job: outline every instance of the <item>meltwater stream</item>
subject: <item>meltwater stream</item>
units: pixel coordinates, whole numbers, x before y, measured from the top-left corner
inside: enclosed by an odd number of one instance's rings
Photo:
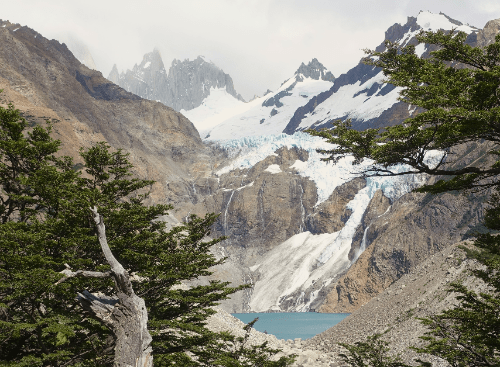
[[[237,313],[231,314],[246,324],[258,317],[260,319],[253,325],[257,331],[264,332],[275,335],[279,339],[290,339],[301,338],[302,340],[310,338],[328,329],[341,321],[350,314],[346,313],[326,313],[304,312],[298,312],[294,313]]]

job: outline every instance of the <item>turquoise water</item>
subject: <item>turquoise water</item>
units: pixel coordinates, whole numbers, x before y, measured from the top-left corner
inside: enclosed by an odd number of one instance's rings
[[[255,329],[262,332],[266,331],[280,339],[291,339],[300,338],[304,340],[312,337],[326,330],[341,321],[350,314],[346,313],[337,313],[333,314],[308,312],[300,312],[296,313],[237,313],[231,314],[245,323],[247,323],[258,317],[259,319],[254,325]]]

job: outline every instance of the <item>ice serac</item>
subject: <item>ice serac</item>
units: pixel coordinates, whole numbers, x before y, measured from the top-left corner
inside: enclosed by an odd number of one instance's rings
[[[307,64],[302,63],[292,77],[283,82],[281,86],[274,92],[267,91],[263,97],[254,99],[220,118],[217,125],[201,134],[202,138],[212,141],[222,141],[252,136],[280,134],[287,125],[297,109],[307,104],[312,98],[330,89],[335,78],[316,58]]]
[[[398,100],[400,88],[396,88],[392,85],[384,83],[385,78],[380,69],[360,63],[358,65],[336,78],[331,89],[315,96],[304,105],[296,110],[283,132],[289,134],[311,128],[318,129],[331,126],[331,122],[351,118],[354,128],[361,129],[368,127],[381,127],[394,125],[415,114],[417,110]],[[416,45],[416,54],[426,58],[431,50],[428,45],[421,44],[417,45],[416,36],[422,30],[429,30],[436,31],[440,29],[447,30],[455,29],[469,34],[468,42],[473,43],[477,36],[478,29],[461,23],[448,17],[444,14],[435,14],[428,12],[420,12],[417,17],[408,17],[406,24],[395,24],[387,29],[385,39],[403,46],[409,44]],[[385,44],[381,43],[375,50],[382,52],[385,48]]]
[[[213,63],[200,56],[194,60],[173,60],[167,74],[159,49],[154,49],[151,53],[145,54],[141,63],[120,74],[117,84],[130,92],[147,99],[158,101],[178,111],[183,110],[187,111],[197,107],[210,95],[211,91],[223,89],[236,100],[243,101],[242,97],[235,91],[233,82],[231,77]],[[110,73],[108,79],[112,77]]]

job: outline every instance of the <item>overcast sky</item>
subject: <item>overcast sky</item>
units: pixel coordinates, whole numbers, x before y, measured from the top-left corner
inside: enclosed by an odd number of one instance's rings
[[[70,32],[87,44],[99,70],[107,77],[115,62],[120,71],[130,68],[141,61],[144,54],[156,47],[160,50],[167,69],[173,59],[192,59],[202,54],[233,77],[235,89],[247,99],[268,89],[275,89],[295,72],[302,61],[306,63],[315,57],[337,76],[353,67],[363,55],[362,49],[375,47],[383,41],[385,30],[395,23],[405,23],[408,16],[416,16],[421,9],[437,13],[441,12],[464,23],[482,28],[488,20],[500,18],[500,0],[246,0],[15,0],[0,0],[0,18],[31,27],[48,38],[56,38],[64,32]]]

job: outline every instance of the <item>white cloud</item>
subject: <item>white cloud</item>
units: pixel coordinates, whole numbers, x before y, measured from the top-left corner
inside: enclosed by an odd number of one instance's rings
[[[193,58],[203,54],[232,76],[236,90],[248,98],[256,94],[262,94],[267,88],[275,89],[298,68],[301,62],[307,62],[316,57],[337,76],[356,64],[363,55],[362,48],[373,48],[383,41],[385,29],[397,22],[405,22],[407,16],[416,16],[419,10],[441,11],[462,22],[481,27],[489,20],[500,17],[500,5],[494,0],[417,0],[350,0],[345,2],[324,0],[182,0],[135,0],[107,1],[97,0],[75,1],[49,0],[0,0],[1,17],[33,28],[49,38],[54,38],[62,32],[70,31],[87,44],[99,69],[106,77],[115,62],[121,70],[128,68],[141,61],[144,54],[158,46],[168,67],[173,59]]]

